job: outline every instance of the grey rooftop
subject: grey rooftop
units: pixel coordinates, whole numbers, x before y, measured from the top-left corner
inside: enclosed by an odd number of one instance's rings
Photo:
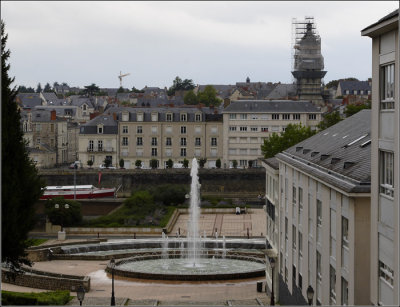
[[[239,100],[237,101],[232,101],[231,104],[224,109],[223,113],[237,113],[241,112],[268,113],[286,113],[290,112],[303,113],[320,113],[320,110],[311,103],[312,102],[306,101],[282,100]]]

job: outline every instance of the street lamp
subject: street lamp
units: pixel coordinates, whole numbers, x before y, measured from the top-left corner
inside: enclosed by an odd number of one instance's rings
[[[110,261],[110,265],[112,274],[112,287],[111,302],[111,306],[115,306],[115,302],[114,287],[114,272],[115,264],[115,260],[113,257]]]
[[[84,287],[83,289],[82,285],[80,285],[77,290],[77,297],[80,303],[80,306],[82,306],[82,301],[84,300],[85,292]]]
[[[75,162],[74,164],[74,200],[76,200],[76,171],[78,166]]]
[[[313,302],[314,290],[310,284],[307,289],[307,294],[308,304],[311,306]]]
[[[274,272],[275,264],[275,260],[276,259],[272,258],[270,260],[270,265],[272,270],[272,274],[271,279],[272,279],[271,296],[271,300],[270,305],[275,305],[274,290]]]
[[[62,214],[62,212],[60,216],[61,231],[63,231],[64,218]],[[60,205],[56,203],[54,207],[56,208],[54,209],[59,209],[60,207]],[[69,204],[66,203],[64,206],[65,209],[69,209]]]

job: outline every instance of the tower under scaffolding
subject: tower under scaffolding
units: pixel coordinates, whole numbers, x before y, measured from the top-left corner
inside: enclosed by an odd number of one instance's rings
[[[327,71],[323,71],[324,67],[324,60],[321,51],[321,40],[316,28],[314,17],[306,16],[304,20],[292,19],[292,71],[293,81],[297,87],[297,93],[300,100],[309,100],[318,105],[323,105],[322,89],[323,78]]]

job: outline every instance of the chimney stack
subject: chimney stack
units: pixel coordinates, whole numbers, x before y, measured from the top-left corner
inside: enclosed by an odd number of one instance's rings
[[[51,121],[55,121],[56,119],[56,110],[52,110],[51,113]]]

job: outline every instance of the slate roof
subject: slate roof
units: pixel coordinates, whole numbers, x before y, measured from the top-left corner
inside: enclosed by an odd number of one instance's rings
[[[39,95],[39,93],[20,93],[16,96],[20,99],[22,107],[25,108],[32,108],[36,106],[40,106],[42,104],[42,100]]]
[[[278,159],[322,180],[327,183],[337,187],[348,193],[370,193],[371,169],[371,147],[370,142],[371,138],[370,134],[371,126],[371,110],[362,110],[354,115],[299,143],[276,155]]]
[[[101,134],[118,134],[118,123],[115,119],[114,121],[113,115],[107,115],[101,114],[85,124],[80,127],[80,134],[98,134],[97,131],[97,126],[101,124],[103,124],[103,133]]]
[[[67,115],[71,116],[75,116],[77,107],[66,105],[68,106],[43,106],[35,107],[32,111],[32,121],[37,121],[41,122],[50,121],[51,113],[52,110],[56,110],[57,120],[62,120],[61,117],[63,117]],[[40,114],[39,116],[37,115]]]
[[[274,89],[264,98],[267,99],[280,99],[289,96],[296,96],[296,94],[297,88],[295,84],[279,84],[274,87]]]
[[[268,165],[274,169],[277,170],[279,169],[279,160],[278,162],[277,158],[273,157],[272,158],[264,159],[259,159],[261,160]]]
[[[357,91],[363,90],[365,95],[366,93],[367,95],[367,91],[371,91],[371,86],[370,86],[368,81],[340,81],[338,87],[340,86],[341,92],[343,95],[347,89],[348,90],[351,91],[348,93],[353,94],[354,90],[358,90]]]
[[[226,98],[230,96],[235,88],[235,86],[231,85],[221,85],[209,84],[217,91],[217,95],[223,98]],[[204,90],[207,85],[199,85],[198,87],[198,91],[200,92],[204,91]]]
[[[258,112],[267,113],[281,112],[312,113],[320,113],[320,110],[316,107],[309,101],[303,101],[281,100],[240,100],[236,101],[232,101],[224,110],[223,113],[251,112],[258,113]]]
[[[53,92],[42,92],[41,94],[43,95],[44,99],[48,102],[53,101],[58,99],[57,95]]]
[[[372,24],[361,31],[362,32],[367,30],[387,20],[391,19],[391,18],[399,15],[399,9],[397,9],[387,15],[383,17],[373,24]]]

